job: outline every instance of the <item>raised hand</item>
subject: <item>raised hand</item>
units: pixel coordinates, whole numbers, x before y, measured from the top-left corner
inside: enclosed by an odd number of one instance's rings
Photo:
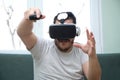
[[[95,44],[96,44],[94,36],[92,32],[89,32],[88,28],[87,30],[86,28],[87,39],[87,43],[83,45],[84,44],[74,43],[73,45],[79,48],[80,48],[86,53],[90,56],[92,56],[96,54]]]
[[[27,12],[26,10],[24,14],[25,18],[26,19],[35,20],[44,19],[45,17],[45,15],[42,15],[42,14],[39,8],[31,8],[27,10]]]

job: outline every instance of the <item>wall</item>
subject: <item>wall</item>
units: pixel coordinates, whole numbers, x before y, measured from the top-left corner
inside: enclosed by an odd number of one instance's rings
[[[120,32],[119,34],[120,30],[120,0],[101,0],[102,14],[102,22],[103,36],[103,52],[108,53],[116,53],[120,52]]]

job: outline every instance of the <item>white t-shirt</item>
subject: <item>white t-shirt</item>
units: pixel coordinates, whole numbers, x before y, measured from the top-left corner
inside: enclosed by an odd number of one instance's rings
[[[32,54],[33,59],[34,63],[34,80],[83,80],[83,76],[82,65],[83,64],[87,61],[88,61],[88,55],[82,52],[82,50],[78,48],[74,47],[73,48],[69,53],[64,53],[59,51],[54,42],[55,41],[50,41],[42,39],[38,39],[36,44],[35,45],[30,51]]]

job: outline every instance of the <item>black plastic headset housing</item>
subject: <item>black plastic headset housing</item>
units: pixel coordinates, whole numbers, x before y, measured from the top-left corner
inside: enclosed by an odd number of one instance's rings
[[[74,38],[76,35],[76,26],[73,24],[53,24],[49,26],[49,34],[52,39],[65,39]]]

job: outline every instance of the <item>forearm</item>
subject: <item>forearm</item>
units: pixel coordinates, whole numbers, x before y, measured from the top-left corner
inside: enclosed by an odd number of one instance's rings
[[[26,10],[24,13],[24,18],[23,19],[18,26],[17,31],[17,33],[25,45],[28,50],[32,49],[36,42],[37,42],[37,38],[35,34],[32,32],[33,26],[33,24],[34,20],[29,20],[29,16],[35,14],[36,13],[37,18],[39,18],[41,14],[40,9],[38,8],[33,8]],[[39,19],[44,19],[45,17],[43,14],[42,17]]]
[[[100,80],[101,76],[101,69],[96,53],[94,56],[90,56],[89,59],[89,67],[88,80]]]
[[[20,37],[30,35],[32,32],[33,25],[33,21],[29,20],[24,18],[19,25],[17,29],[17,32]]]

